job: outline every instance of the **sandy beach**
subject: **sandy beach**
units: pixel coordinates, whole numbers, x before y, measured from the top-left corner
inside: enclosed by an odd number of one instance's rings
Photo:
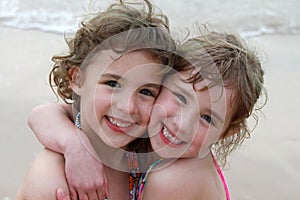
[[[230,165],[225,172],[233,200],[264,200],[268,199],[277,200],[287,199],[292,200],[300,200],[300,152],[299,148],[300,142],[300,126],[298,122],[299,114],[300,95],[299,91],[300,85],[300,66],[300,36],[273,35],[275,36],[262,36],[249,40],[265,54],[263,61],[266,73],[266,86],[268,93],[268,102],[263,111],[264,117],[260,116],[260,122],[253,135],[238,152],[234,153],[230,159]],[[34,106],[55,101],[55,97],[47,84],[47,77],[51,63],[51,56],[64,50],[65,46],[62,35],[48,33],[37,31],[27,31],[5,28],[0,28],[1,59],[0,68],[0,87],[1,95],[0,102],[1,108],[0,125],[0,155],[1,159],[0,184],[0,200],[15,199],[16,192],[31,162],[42,147],[27,126],[27,117]]]
[[[0,200],[15,199],[15,194],[17,189],[25,175],[30,163],[41,147],[27,126],[27,117],[32,108],[39,104],[57,100],[47,85],[47,75],[49,71],[51,62],[50,58],[52,54],[59,52],[63,49],[63,39],[61,36],[34,31],[23,31],[12,29],[1,28],[0,33],[1,46],[0,83],[1,99],[0,97],[1,113],[0,119],[1,123],[0,130],[1,135],[0,146],[1,167],[0,178]]]

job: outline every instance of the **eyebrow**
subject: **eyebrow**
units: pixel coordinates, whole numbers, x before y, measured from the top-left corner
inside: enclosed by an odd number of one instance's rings
[[[151,83],[146,83],[148,84],[144,84],[143,87],[148,87],[160,89],[161,88],[161,84]]]
[[[193,95],[185,89],[179,86],[175,83],[174,86],[181,92],[186,96],[191,99],[194,99]]]
[[[113,78],[118,80],[122,78],[121,76],[115,74],[108,73],[101,75],[100,79],[101,78],[104,77],[105,79],[105,77],[109,78]]]

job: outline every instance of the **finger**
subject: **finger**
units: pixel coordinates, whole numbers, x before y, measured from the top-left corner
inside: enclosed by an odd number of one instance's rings
[[[109,189],[108,181],[106,179],[105,182],[105,197],[109,197],[110,196]]]
[[[71,187],[70,187],[70,196],[71,200],[78,200],[77,190],[76,192],[75,188]]]
[[[80,200],[89,200],[87,193],[80,191],[78,191],[78,195]]]
[[[102,200],[107,198],[107,196],[98,190],[96,191],[97,193],[98,199],[101,200]]]
[[[97,191],[92,191],[94,192],[90,192],[86,195],[88,195],[89,200],[103,200],[103,198],[101,199],[98,198]]]
[[[57,200],[71,200],[69,196],[66,194],[62,188],[58,188],[56,194]]]

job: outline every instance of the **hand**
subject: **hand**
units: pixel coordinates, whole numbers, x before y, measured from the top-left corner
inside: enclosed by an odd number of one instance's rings
[[[70,199],[75,200],[79,199],[82,200],[102,200],[109,196],[108,183],[104,169],[104,167],[100,160],[96,157],[96,153],[93,151],[92,147],[86,147],[86,141],[83,145],[83,138],[79,138],[77,134],[72,143],[73,144],[68,144],[68,147],[64,155],[65,157],[65,166],[66,178],[69,186],[70,192]]]
[[[58,188],[56,192],[56,194],[57,200],[71,200],[69,196],[66,194],[62,188]]]

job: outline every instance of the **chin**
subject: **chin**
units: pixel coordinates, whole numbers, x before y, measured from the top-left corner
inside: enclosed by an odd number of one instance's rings
[[[182,154],[178,153],[176,153],[173,151],[169,149],[161,150],[162,149],[158,150],[155,150],[154,148],[155,153],[156,153],[162,158],[180,158]]]

